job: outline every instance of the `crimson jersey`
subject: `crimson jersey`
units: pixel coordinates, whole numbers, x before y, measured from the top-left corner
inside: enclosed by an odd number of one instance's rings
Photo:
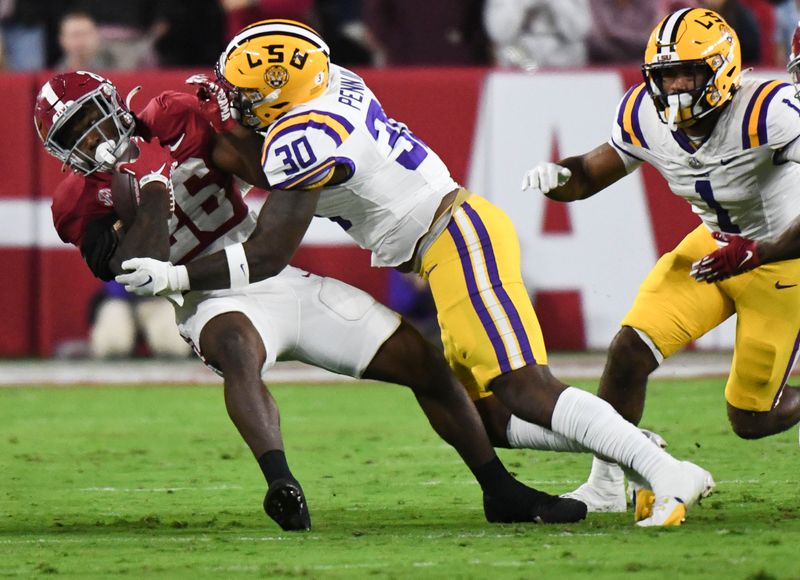
[[[158,137],[162,146],[169,148],[178,164],[172,176],[175,199],[175,211],[169,223],[170,241],[170,261],[176,264],[186,263],[199,255],[217,251],[227,245],[245,240],[255,227],[255,216],[251,215],[232,176],[213,167],[211,160],[214,130],[199,111],[197,98],[189,94],[168,90],[150,101],[137,118],[137,133],[147,137]],[[52,205],[53,219],[57,231],[62,240],[80,247],[83,236],[90,222],[114,212],[111,191],[111,173],[98,172],[87,176],[73,173],[64,179],[55,192]]]

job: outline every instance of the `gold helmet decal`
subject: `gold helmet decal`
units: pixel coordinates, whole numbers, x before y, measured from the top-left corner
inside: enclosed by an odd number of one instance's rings
[[[662,122],[669,124],[671,128],[691,126],[699,119],[724,106],[732,97],[740,83],[742,68],[739,42],[735,33],[720,15],[711,10],[696,8],[684,8],[669,14],[655,27],[649,39],[642,68],[646,87],[655,104]],[[664,77],[683,74],[694,80],[692,85],[681,90],[670,90],[664,87]]]
[[[274,89],[279,89],[286,85],[289,79],[289,73],[286,68],[280,65],[274,65],[269,67],[264,74],[264,80],[268,86]]]
[[[257,22],[239,31],[230,42],[220,58],[218,72],[224,79],[224,84],[233,89],[235,103],[240,110],[244,122],[257,129],[263,129],[293,108],[323,94],[329,83],[329,50],[327,45],[313,29],[301,23],[289,20],[274,19]]]

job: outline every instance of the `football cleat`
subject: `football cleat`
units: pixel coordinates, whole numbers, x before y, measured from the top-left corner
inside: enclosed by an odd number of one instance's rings
[[[635,523],[650,517],[652,514],[653,505],[655,501],[655,495],[652,490],[630,480],[628,488],[628,495],[631,500],[631,504],[633,508]]]
[[[715,483],[710,473],[698,466],[688,461],[681,461],[680,465],[681,473],[676,479],[677,485],[672,489],[673,495],[660,495],[654,494],[651,502],[650,497],[640,491],[637,495],[637,502],[642,501],[641,511],[637,507],[637,516],[640,512],[644,516],[641,520],[637,521],[637,525],[642,527],[661,526],[679,526],[685,521],[687,510],[701,499],[709,496],[713,491]]]
[[[614,464],[595,459],[592,470],[592,475],[588,481],[572,491],[561,495],[561,497],[576,499],[586,504],[589,512],[620,513],[627,511],[627,499],[624,484],[624,475],[622,470]],[[628,470],[627,473],[629,481],[629,496],[641,490],[644,493],[652,494],[647,485],[638,475]],[[665,439],[656,433],[645,429],[640,430],[645,435],[655,444],[664,450],[667,446]],[[637,510],[639,505],[646,505],[646,501],[637,503],[636,499],[632,497],[632,504]],[[636,522],[649,516],[637,517]]]
[[[570,498],[582,502],[586,505],[589,512],[596,513],[600,512],[607,513],[621,513],[627,511],[627,505],[624,485],[620,484],[615,484],[607,486],[600,486],[587,482],[572,491],[561,495],[562,498]]]
[[[535,490],[529,490],[533,492],[515,500],[505,498],[501,499],[485,494],[483,497],[484,511],[487,521],[491,523],[519,523],[523,522],[544,523],[573,523],[585,519],[587,512],[587,506],[582,502],[574,499],[557,497]]]
[[[263,505],[266,514],[278,524],[284,531],[305,531],[310,530],[311,526],[310,516],[304,494],[299,483],[292,479],[281,479],[274,481],[269,487]]]
[[[637,474],[633,473],[629,473],[628,496],[630,498],[634,513],[635,523],[648,518],[652,515],[652,511],[655,500],[655,495],[648,484]],[[665,439],[656,433],[645,429],[640,429],[652,442],[662,449],[666,449],[668,445]]]

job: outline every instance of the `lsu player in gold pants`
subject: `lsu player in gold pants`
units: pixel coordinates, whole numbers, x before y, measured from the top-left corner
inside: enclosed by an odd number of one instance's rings
[[[736,338],[731,370],[725,389],[728,416],[734,432],[747,440],[783,432],[800,422],[800,390],[786,384],[800,348],[800,248],[787,252],[788,243],[770,243],[771,239],[789,229],[789,238],[800,239],[800,203],[795,192],[800,179],[800,104],[791,85],[777,80],[744,79],[738,39],[732,28],[714,11],[684,8],[667,16],[653,30],[645,53],[644,82],[626,92],[615,115],[611,140],[586,154],[536,166],[526,174],[522,186],[537,189],[555,201],[572,201],[588,198],[647,162],[664,175],[673,193],[687,200],[703,222],[673,250],[661,257],[646,279],[611,345],[599,392],[627,419],[637,424],[642,415],[648,375],[666,358],[736,314]],[[585,500],[590,509],[607,510],[623,492],[623,475],[617,467],[595,458],[589,481],[571,495]]]
[[[710,474],[698,466],[672,458],[601,399],[560,382],[550,373],[541,330],[521,278],[519,241],[508,217],[493,204],[459,187],[440,158],[403,124],[389,117],[359,75],[330,63],[326,44],[312,29],[295,22],[269,19],[239,31],[220,58],[218,73],[242,115],[242,123],[264,135],[259,149],[242,152],[265,176],[272,193],[261,211],[257,229],[247,241],[180,267],[147,259],[130,260],[123,267],[133,272],[117,278],[133,292],[148,294],[238,286],[275,275],[287,265],[314,215],[332,219],[361,246],[372,251],[372,265],[416,271],[431,283],[448,360],[470,392],[496,444],[596,452],[637,473],[655,493],[659,508],[642,515],[641,525],[669,525],[683,522],[687,507],[714,487]],[[540,506],[531,506],[530,520],[536,520]]]

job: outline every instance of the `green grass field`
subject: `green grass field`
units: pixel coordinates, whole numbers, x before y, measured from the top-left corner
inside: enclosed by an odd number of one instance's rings
[[[759,442],[740,441],[730,432],[725,415],[721,380],[653,381],[643,424],[664,434],[674,455],[700,463],[716,476],[718,492],[691,511],[684,527],[668,530],[636,529],[631,514],[596,514],[577,525],[489,525],[483,519],[479,488],[455,454],[430,429],[409,392],[397,387],[373,384],[275,386],[290,464],[306,489],[314,529],[309,533],[282,533],[260,508],[265,488],[261,474],[224,412],[221,387],[113,387],[0,389],[0,577],[55,575],[62,577],[159,577],[228,578],[232,577],[389,578],[649,578],[800,579],[800,453],[797,429]],[[590,464],[587,456],[503,449],[500,457],[525,481],[550,492],[565,492],[583,481]]]

